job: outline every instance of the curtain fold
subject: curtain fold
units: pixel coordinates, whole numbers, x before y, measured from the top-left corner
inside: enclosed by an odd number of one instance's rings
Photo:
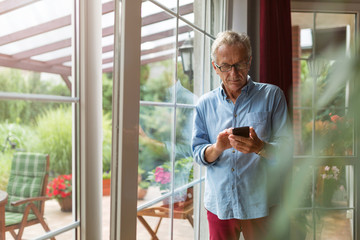
[[[292,87],[292,54],[291,23],[290,0],[260,0],[260,82],[269,83],[279,86],[283,90],[289,105],[289,110],[291,110],[290,103],[291,105]]]

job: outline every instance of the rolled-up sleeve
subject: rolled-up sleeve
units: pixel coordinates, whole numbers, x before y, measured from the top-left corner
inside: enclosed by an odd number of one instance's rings
[[[216,162],[210,163],[205,160],[205,149],[211,145],[207,131],[206,127],[206,123],[203,118],[203,116],[201,113],[200,108],[198,105],[196,108],[194,119],[193,129],[192,144],[192,148],[194,156],[195,161],[199,164],[205,166],[212,165]]]

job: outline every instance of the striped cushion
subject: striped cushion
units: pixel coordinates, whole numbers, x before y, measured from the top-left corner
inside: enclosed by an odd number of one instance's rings
[[[22,221],[23,215],[24,214],[20,213],[6,212],[5,215],[5,226],[9,226],[12,225],[17,224]],[[28,221],[31,220],[36,219],[36,216],[33,214],[28,214]]]
[[[46,155],[42,154],[32,153],[15,153],[13,158],[9,181],[7,188],[8,198],[8,202],[5,207],[6,211],[21,213],[23,212],[26,206],[22,205],[15,207],[11,206],[10,203],[19,200],[31,197],[37,197],[41,195],[43,184],[44,178],[46,174]],[[37,202],[37,207],[39,207],[39,202]]]

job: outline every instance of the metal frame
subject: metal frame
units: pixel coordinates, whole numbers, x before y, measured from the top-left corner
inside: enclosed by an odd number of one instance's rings
[[[325,161],[326,164],[343,165],[341,166],[348,165],[353,166],[354,184],[354,208],[350,207],[342,208],[325,208],[312,206],[312,207],[307,209],[313,211],[321,209],[344,210],[353,210],[354,214],[355,214],[353,226],[354,239],[358,239],[360,235],[360,226],[359,228],[360,216],[359,212],[360,206],[360,185],[358,185],[360,171],[359,158],[358,152],[360,148],[359,137],[359,119],[356,119],[357,124],[355,124],[354,135],[354,156],[343,156],[339,157],[333,156],[325,157],[317,157],[311,160],[312,165],[317,166],[323,165]],[[355,32],[356,32],[355,37],[356,47],[359,43],[359,39],[357,37],[359,34],[360,3],[326,3],[316,2],[306,3],[298,1],[292,1],[291,10],[295,12],[303,12],[324,13],[352,13],[356,15]],[[306,156],[295,156],[295,165],[310,158]],[[315,240],[316,227],[315,225],[314,234],[314,238]],[[312,176],[315,177],[315,169]],[[313,26],[315,26],[315,18],[314,20]],[[314,179],[312,182],[314,189]],[[358,49],[355,49],[357,55]],[[359,84],[357,81],[353,84]]]

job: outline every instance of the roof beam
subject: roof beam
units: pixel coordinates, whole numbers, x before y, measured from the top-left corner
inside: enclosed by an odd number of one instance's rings
[[[35,2],[40,0],[5,0],[7,1],[0,2],[0,15],[17,9],[23,7],[27,5]]]
[[[171,29],[164,31],[153,34],[152,34],[145,36],[142,37],[141,42],[142,43],[150,41],[158,40],[161,39],[173,36],[176,34],[176,29]],[[178,34],[180,34],[193,31],[194,30],[190,27],[186,25],[185,26],[179,27],[178,30]]]
[[[71,39],[67,39],[52,43],[39,47],[25,51],[12,55],[12,57],[19,60],[19,59],[23,59],[30,58],[30,57],[42,54],[71,46]]]
[[[174,54],[168,54],[164,55],[156,57],[143,60],[141,60],[141,65],[149,64],[150,63],[157,62],[173,58],[174,56]]]
[[[46,61],[46,64],[51,65],[56,65],[63,64],[63,63],[71,61],[71,55],[67,56],[66,56],[58,58],[48,61]]]
[[[57,66],[59,65],[51,66],[47,65],[46,63],[34,60],[23,60],[19,61],[18,59],[14,59],[9,56],[2,54],[0,56],[0,66],[8,67],[11,68],[15,68],[32,71],[40,72],[44,72],[58,74],[68,76],[72,75],[71,74],[71,67],[65,66]]]
[[[47,32],[67,26],[71,24],[71,19],[69,16],[65,16],[36,26],[30,27],[26,29],[9,34],[2,37],[0,37],[0,46],[14,42],[27,38],[41,34]]]
[[[71,25],[71,15],[68,15],[63,17],[46,22],[26,29],[22,30],[0,37],[0,46],[21,40],[30,37],[38,35],[47,32]],[[114,2],[112,1],[110,2],[104,3],[102,6],[102,14],[106,14],[110,12],[114,11]],[[9,0],[5,2],[13,2],[13,0]],[[2,4],[0,1],[0,10],[2,9],[1,4]],[[26,2],[28,1],[23,1]]]
[[[142,26],[144,26],[152,24],[166,20],[173,18],[174,17],[164,11],[159,13],[158,13],[147,16],[142,19]],[[180,15],[185,15],[193,12],[193,4],[191,3],[186,5],[180,6],[179,11]]]
[[[72,84],[68,77],[69,76],[63,75],[61,75],[62,78],[70,91],[71,93],[71,86]]]
[[[161,45],[157,47],[151,49],[143,50],[141,52],[142,57],[144,55],[155,53],[162,51],[168,50],[172,48],[174,48],[174,44],[170,43],[170,44]],[[58,65],[71,61],[71,56],[69,55],[70,56],[66,56],[51,60],[46,62],[46,64],[51,65]],[[102,49],[102,53],[113,51],[114,47],[113,45],[107,45],[109,46],[104,46]],[[111,62],[110,59],[114,59],[112,58],[106,58],[108,59],[103,59],[103,64]],[[177,43],[180,47],[185,41],[181,41]]]
[[[142,57],[144,55],[155,53],[167,50],[174,48],[175,43],[171,43],[169,44],[161,45],[157,47],[151,49],[143,50],[141,52]],[[179,43],[178,41],[178,46],[180,46],[186,41],[180,41]]]

